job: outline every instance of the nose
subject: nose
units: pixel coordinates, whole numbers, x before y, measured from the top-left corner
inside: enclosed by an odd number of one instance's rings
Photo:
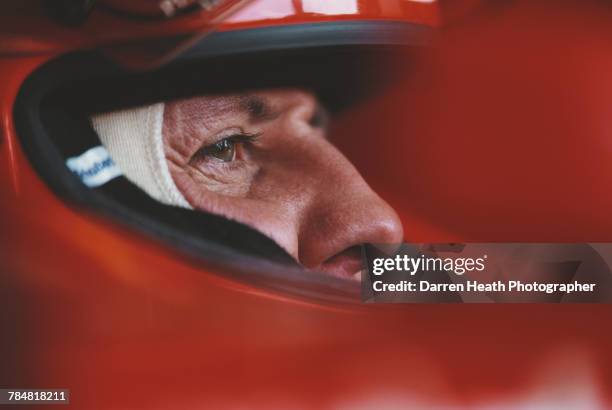
[[[319,269],[338,276],[352,275],[361,268],[361,260],[358,246],[365,243],[384,244],[399,244],[403,238],[402,224],[394,210],[372,190],[357,170],[341,152],[326,138],[325,121],[317,120],[318,106],[315,98],[308,93],[294,92],[289,100],[288,107],[277,123],[277,129],[283,132],[282,144],[276,147],[276,161],[283,163],[275,181],[283,181],[287,188],[284,192],[285,200],[280,202],[290,209],[289,217],[274,220],[276,225],[282,225],[290,221],[291,229],[283,229],[284,235],[276,235],[275,239],[303,265],[311,269]],[[270,229],[272,233],[279,229]]]
[[[355,273],[355,256],[360,256],[355,251],[356,246],[366,243],[383,244],[397,244],[403,241],[403,228],[400,220],[395,211],[373,191],[352,164],[330,143],[323,140],[313,163],[317,169],[318,180],[312,180],[310,200],[304,210],[298,235],[299,260],[306,267],[319,269],[333,265],[334,270],[340,270],[339,276]],[[354,272],[342,272],[350,267]]]

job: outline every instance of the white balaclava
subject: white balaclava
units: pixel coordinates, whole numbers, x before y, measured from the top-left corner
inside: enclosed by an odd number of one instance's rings
[[[165,157],[162,133],[164,106],[163,102],[152,105],[96,115],[91,118],[92,125],[110,156],[125,176],[129,180],[155,199],[165,204],[187,208],[191,207],[174,183]]]

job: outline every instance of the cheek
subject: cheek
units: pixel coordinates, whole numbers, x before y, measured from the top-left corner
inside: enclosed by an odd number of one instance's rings
[[[279,195],[280,184],[273,184],[262,181],[269,178],[256,178],[259,172],[244,172],[238,179],[234,174],[231,178],[227,173],[213,173],[209,175],[194,175],[192,172],[170,163],[170,172],[179,190],[194,209],[222,216],[248,225],[274,240],[290,254],[297,258],[297,228],[296,223],[299,219],[295,211],[295,204],[283,195]],[[269,188],[275,186],[274,190]]]
[[[204,167],[198,168],[188,165],[183,167],[170,163],[170,172],[178,188],[183,194],[189,203],[196,209],[205,209],[206,201],[212,194],[216,194],[231,197],[247,197],[251,189],[254,179],[258,172],[258,167],[251,164],[217,164],[213,163]]]

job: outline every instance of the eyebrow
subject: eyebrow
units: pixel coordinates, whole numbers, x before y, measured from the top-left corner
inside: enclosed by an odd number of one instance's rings
[[[277,117],[280,113],[275,112],[267,99],[263,97],[254,95],[246,95],[248,96],[241,97],[239,103],[240,110],[249,114],[251,121],[255,122],[271,120]]]
[[[268,100],[263,97],[255,95],[248,95],[240,98],[238,103],[240,110],[249,114],[251,121],[255,122],[272,120],[278,117],[279,113],[274,110]],[[312,126],[326,130],[328,128],[330,120],[330,113],[322,104],[318,103],[316,109],[310,122]]]

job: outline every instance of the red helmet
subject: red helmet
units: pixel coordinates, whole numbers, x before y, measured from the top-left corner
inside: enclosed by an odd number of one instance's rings
[[[129,184],[98,189],[87,189],[66,166],[66,159],[93,146],[85,114],[214,90],[291,85],[312,89],[334,115],[335,144],[354,163],[375,190],[393,206],[406,227],[406,240],[439,242],[469,240],[542,240],[550,228],[544,214],[524,209],[507,216],[515,198],[522,207],[531,188],[506,196],[512,156],[521,152],[504,132],[501,142],[482,141],[495,125],[471,111],[503,113],[513,100],[505,98],[499,111],[488,105],[495,96],[511,94],[517,83],[498,81],[497,74],[510,76],[513,70],[487,71],[501,56],[493,44],[503,36],[485,23],[498,14],[485,9],[476,19],[438,30],[447,17],[456,19],[480,1],[440,3],[434,0],[290,0],[167,2],[103,1],[16,2],[3,6],[0,48],[2,77],[0,151],[5,172],[0,173],[2,252],[2,323],[10,336],[2,340],[4,386],[70,388],[72,404],[78,408],[309,407],[425,407],[473,403],[524,386],[524,375],[541,372],[547,377],[563,352],[588,364],[590,354],[609,366],[606,308],[584,307],[371,305],[359,304],[359,284],[302,270],[271,238],[213,213],[197,216],[157,204]],[[570,240],[608,240],[592,219],[588,229],[562,238]],[[441,30],[440,47],[434,52],[423,50]],[[531,156],[521,176],[542,165]],[[506,172],[480,171],[501,162]],[[506,55],[507,68],[523,54]],[[545,143],[536,146],[539,159],[546,151]],[[520,230],[518,223],[537,228]],[[474,43],[474,26],[481,37]],[[545,194],[534,200],[551,201]],[[491,154],[499,147],[505,155]]]

